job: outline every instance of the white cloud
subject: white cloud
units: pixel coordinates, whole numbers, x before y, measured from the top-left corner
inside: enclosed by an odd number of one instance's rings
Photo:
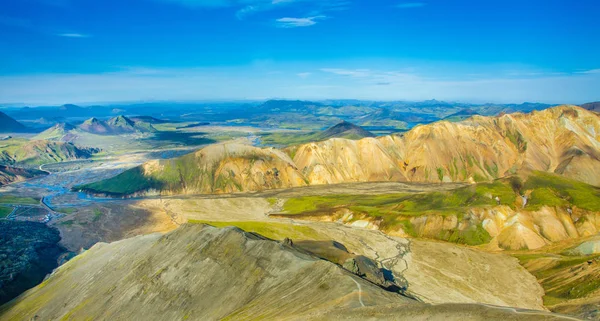
[[[589,70],[582,71],[579,73],[588,74],[600,74],[600,69],[593,69]]]
[[[404,2],[406,3],[401,3],[397,5],[396,4],[396,8],[404,9],[417,8],[422,7],[426,5],[426,3],[420,2]]]
[[[302,18],[296,18],[288,17],[280,18],[276,20],[276,25],[281,28],[285,28],[306,27],[311,26],[317,24],[317,20],[325,19],[326,16],[321,15],[319,16],[308,17]]]
[[[227,7],[236,8],[235,16],[241,20],[249,16],[257,13],[291,7],[297,8],[303,10],[307,15],[314,16],[318,16],[331,11],[338,11],[347,9],[351,0],[153,0],[162,2],[171,3],[193,8],[223,8]],[[309,21],[304,20],[305,23],[314,24]],[[305,18],[290,18],[292,19],[307,19]]]
[[[322,68],[321,71],[338,75],[356,77],[368,77],[372,75],[371,71],[368,69],[352,69],[330,68]]]
[[[302,72],[300,73],[295,74],[299,77],[304,79],[307,78],[313,74],[310,72]]]
[[[91,37],[90,35],[78,33],[62,33],[60,34],[56,34],[57,36],[71,38],[87,38]]]

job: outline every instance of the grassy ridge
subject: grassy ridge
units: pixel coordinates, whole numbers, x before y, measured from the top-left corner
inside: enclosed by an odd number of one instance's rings
[[[570,256],[560,255],[556,253],[537,253],[533,254],[513,254],[525,267],[530,266],[535,267],[537,261],[550,263],[541,264],[542,268],[529,269],[532,274],[539,280],[545,291],[544,302],[545,306],[550,306],[574,299],[583,298],[597,291],[600,287],[600,273],[573,273],[573,271],[580,271],[598,267],[588,262],[600,261],[600,254],[584,256]]]

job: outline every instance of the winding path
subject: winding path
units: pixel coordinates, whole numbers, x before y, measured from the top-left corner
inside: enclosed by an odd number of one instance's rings
[[[365,305],[362,299],[362,288],[360,284],[355,279],[351,277],[351,280],[356,284],[358,289],[358,294],[359,302],[363,308]]]

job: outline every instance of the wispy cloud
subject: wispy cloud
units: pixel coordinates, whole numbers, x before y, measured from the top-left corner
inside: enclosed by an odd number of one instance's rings
[[[302,73],[297,73],[296,75],[301,78],[305,79],[311,76],[313,74],[310,72],[300,72]]]
[[[74,38],[88,38],[92,35],[82,33],[66,32],[56,32],[56,29],[68,30],[68,28],[53,28],[48,26],[37,24],[31,21],[31,20],[14,17],[0,15],[0,24],[8,27],[21,29],[26,30],[30,32],[54,36]]]
[[[310,17],[315,17],[323,15],[328,12],[347,10],[351,2],[350,0],[153,0],[161,2],[171,3],[193,8],[236,8],[235,15],[238,19],[242,20],[252,15],[264,12],[289,8],[298,9],[305,15],[309,16],[309,18],[290,18],[288,19],[303,19],[304,24],[298,26],[315,25],[314,21],[307,21]],[[296,26],[291,23],[290,26]],[[288,18],[282,18],[287,20]]]
[[[401,3],[397,5],[396,4],[396,8],[404,9],[417,8],[422,7],[426,5],[426,3],[422,2],[404,2],[406,3]]]
[[[317,20],[321,20],[326,18],[326,16],[319,16],[301,18],[297,18],[287,17],[277,19],[276,22],[277,27],[284,28],[309,27],[317,24]]]
[[[31,104],[53,104],[69,102],[83,102],[157,100],[248,99],[271,97],[294,99],[352,98],[374,100],[421,100],[435,98],[444,100],[510,102],[535,101],[554,103],[580,103],[598,100],[597,88],[600,84],[600,74],[596,72],[516,78],[503,76],[495,72],[476,78],[465,78],[458,75],[449,78],[445,75],[427,75],[419,71],[339,68],[303,69],[288,65],[274,65],[267,68],[254,66],[223,68],[158,69],[139,67],[125,67],[117,71],[94,74],[64,74],[0,75],[0,99],[6,102],[21,102]],[[232,92],[231,88],[239,89]],[[283,71],[276,73],[268,71]]]
[[[78,33],[60,33],[55,35],[58,35],[56,36],[71,38],[87,38],[91,37],[91,35]]]
[[[587,70],[579,72],[579,73],[588,74],[600,74],[600,69],[590,69],[592,70]]]
[[[332,68],[321,68],[323,69],[319,69],[323,72],[330,73],[343,76],[360,77],[368,77],[372,75],[372,72],[368,69],[352,69]]]

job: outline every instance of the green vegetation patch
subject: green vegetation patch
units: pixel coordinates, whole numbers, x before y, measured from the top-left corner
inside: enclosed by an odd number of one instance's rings
[[[484,183],[465,187],[450,191],[413,194],[404,193],[394,194],[366,195],[343,195],[309,196],[288,199],[284,204],[284,213],[291,215],[325,212],[333,208],[345,208],[371,216],[380,217],[390,214],[401,216],[416,216],[426,214],[452,214],[463,213],[465,209],[471,206],[486,206],[497,205],[495,197],[499,197],[501,204],[510,205],[514,202],[515,194],[507,183],[500,181],[496,181],[492,183]]]
[[[93,211],[93,221],[95,222],[101,219],[104,214],[100,209],[96,208],[94,208]]]
[[[579,208],[591,211],[600,211],[600,188],[581,182],[566,178],[553,174],[541,172],[534,172],[527,180],[523,186],[523,190],[532,190],[531,196],[528,201],[527,208],[534,210],[541,208],[543,206],[565,206],[571,204]]]
[[[308,240],[326,240],[328,237],[323,236],[313,229],[307,226],[301,225],[295,225],[283,223],[260,222],[254,221],[228,222],[193,220],[189,220],[188,223],[193,224],[205,224],[220,228],[230,226],[235,226],[247,232],[256,233],[271,239],[278,240],[282,240],[286,238]]]
[[[0,218],[5,218],[12,212],[13,208],[10,207],[0,206]]]
[[[261,144],[268,146],[282,146],[282,147],[307,143],[322,140],[318,132],[303,133],[291,132],[272,132],[270,133],[264,133],[260,135],[261,139]]]
[[[5,204],[26,205],[32,205],[39,204],[39,199],[32,198],[30,197],[22,197],[11,195],[0,195],[0,204]]]

